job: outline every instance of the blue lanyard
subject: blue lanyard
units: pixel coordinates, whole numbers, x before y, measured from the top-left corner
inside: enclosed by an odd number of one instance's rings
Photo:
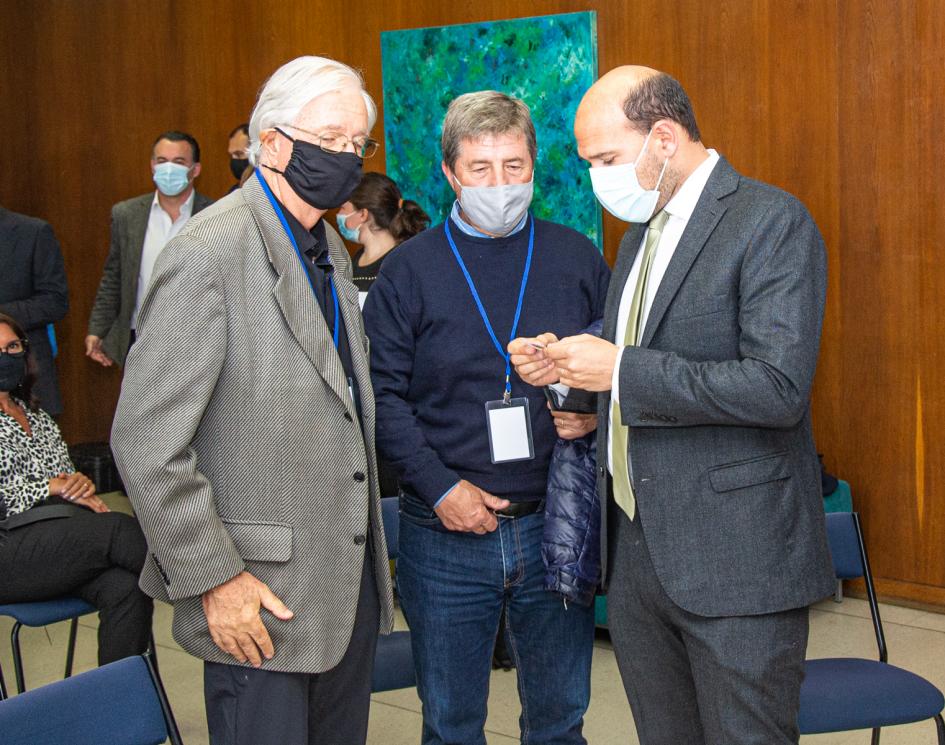
[[[258,168],[255,173],[263,189],[282,225],[294,249],[299,260],[303,264],[303,269],[313,293],[317,301],[317,294],[311,276],[305,266],[305,260],[298,246],[293,233],[280,206]],[[339,346],[340,330],[339,299],[330,273],[328,279],[333,302],[334,316],[333,339],[336,350]]]
[[[471,276],[459,253],[450,231],[449,218],[444,223],[446,236],[455,258],[463,273],[470,291],[479,311],[480,315],[493,343],[500,355],[505,361],[505,390],[503,399],[505,403],[509,402],[511,394],[510,376],[511,372],[510,354],[500,343],[494,331]],[[515,338],[520,317],[532,259],[534,240],[534,217],[530,222],[530,228],[528,250],[513,323],[509,339],[510,343]]]

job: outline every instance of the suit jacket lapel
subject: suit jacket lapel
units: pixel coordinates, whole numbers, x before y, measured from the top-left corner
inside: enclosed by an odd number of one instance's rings
[[[693,264],[726,210],[721,198],[732,192],[737,186],[738,175],[725,160],[720,158],[701,195],[694,211],[684,231],[658,288],[648,315],[640,346],[648,346],[672,301]]]
[[[347,389],[347,380],[339,357],[333,346],[332,333],[318,307],[304,268],[299,261],[292,244],[262,188],[254,177],[244,186],[244,193],[261,233],[270,262],[278,276],[272,291],[290,330],[320,375],[338,396],[354,412]]]
[[[622,295],[636,256],[640,248],[646,225],[640,224],[634,224],[627,229],[621,242],[616,260],[605,303],[604,320],[602,338],[620,345],[623,340],[615,341],[618,311]]]
[[[130,270],[128,275],[132,287],[136,287],[139,275],[145,239],[149,222],[154,197],[153,193],[140,197],[140,203],[130,212],[128,221],[129,241],[125,244],[130,256],[127,265]]]

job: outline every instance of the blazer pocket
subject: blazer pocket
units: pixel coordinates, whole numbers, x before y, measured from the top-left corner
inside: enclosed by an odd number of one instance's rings
[[[290,524],[273,522],[249,522],[222,520],[223,523],[235,545],[238,552],[244,561],[272,562],[281,563],[288,562],[292,556],[292,548],[293,528]]]
[[[788,478],[791,474],[788,466],[787,451],[713,468],[709,470],[709,478],[714,491],[721,493]]]
[[[725,311],[733,311],[737,310],[731,299],[727,295],[707,297],[701,302],[672,308],[671,312],[667,316],[667,320],[672,322],[692,319],[715,314]]]

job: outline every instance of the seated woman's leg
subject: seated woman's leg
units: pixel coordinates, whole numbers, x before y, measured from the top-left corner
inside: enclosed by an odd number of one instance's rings
[[[24,602],[46,600],[66,595],[77,595],[101,610],[99,662],[107,662],[144,651],[150,634],[152,602],[137,586],[137,578],[146,556],[146,543],[134,518],[120,513],[97,514],[90,512],[73,517],[43,521],[0,534],[0,602]]]
[[[142,653],[147,649],[150,637],[153,606],[151,599],[138,588],[138,575],[118,567],[113,567],[98,575],[92,580],[75,591],[76,595],[99,608],[98,651],[98,663],[102,665],[126,657]]]

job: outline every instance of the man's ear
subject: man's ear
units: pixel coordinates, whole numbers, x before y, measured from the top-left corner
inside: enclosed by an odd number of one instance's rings
[[[258,155],[259,163],[268,162],[272,163],[276,162],[280,145],[278,141],[280,139],[274,129],[269,129],[260,133],[260,149]]]
[[[458,198],[461,190],[458,184],[458,180],[452,170],[450,170],[445,161],[441,161],[441,169],[450,186]]]
[[[678,151],[680,143],[680,127],[673,122],[667,119],[663,119],[658,121],[653,125],[651,139],[654,145],[654,151],[661,159],[670,158]]]
[[[199,162],[194,164],[193,169],[193,174],[192,178],[195,179],[200,175],[201,171],[201,165]]]

